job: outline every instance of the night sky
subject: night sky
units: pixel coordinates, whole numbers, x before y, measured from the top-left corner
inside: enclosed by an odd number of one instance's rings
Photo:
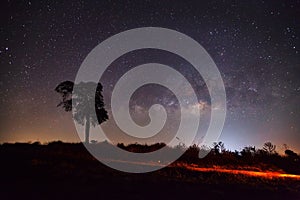
[[[163,27],[179,31],[193,38],[203,46],[214,60],[220,71],[225,85],[227,97],[227,115],[225,125],[220,139],[224,142],[226,147],[232,150],[241,148],[247,145],[261,147],[264,142],[269,141],[276,143],[280,152],[282,144],[287,144],[293,150],[300,151],[300,58],[300,1],[193,1],[168,1],[18,1],[1,1],[0,52],[1,73],[0,86],[1,101],[0,112],[0,142],[18,142],[39,141],[44,142],[58,140],[73,142],[79,141],[72,119],[72,114],[56,107],[61,97],[53,90],[59,83],[66,80],[74,81],[77,71],[87,54],[102,41],[113,35],[126,30],[141,27]],[[185,60],[181,59],[170,53],[159,50],[139,50],[124,55],[111,64],[100,81],[104,87],[104,100],[108,109],[110,105],[109,97],[116,82],[126,71],[140,64],[156,61],[170,66],[178,70],[189,80],[196,92],[205,115],[210,103],[206,86],[202,79]],[[131,103],[131,115],[138,124],[147,124],[147,110],[152,103],[163,104],[169,112],[174,114],[162,131],[166,141],[170,140],[173,130],[178,127],[177,113],[178,105],[174,96],[165,88],[155,85],[149,85],[141,88],[133,95]],[[118,131],[111,118],[103,127],[115,135]],[[205,116],[202,120],[205,128]]]

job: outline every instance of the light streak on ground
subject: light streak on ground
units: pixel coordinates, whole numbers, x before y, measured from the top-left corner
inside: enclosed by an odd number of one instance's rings
[[[192,171],[205,172],[215,172],[231,174],[242,175],[243,175],[251,177],[271,178],[269,179],[276,178],[288,178],[300,180],[300,175],[283,173],[282,172],[268,171],[256,171],[237,169],[229,169],[218,167],[198,167],[197,165],[179,164],[172,165],[174,164],[172,164],[168,167],[175,167],[184,168]],[[106,160],[112,162],[125,163],[134,165],[145,166],[161,166],[163,165],[159,162],[161,161],[155,162],[142,162],[136,161],[138,162],[132,162],[121,160],[116,160],[108,159]]]
[[[197,167],[189,165],[183,165],[184,168],[194,171],[205,172],[216,172],[232,174],[236,174],[250,176],[268,178],[272,179],[273,178],[290,178],[300,180],[300,175],[290,174],[283,173],[277,172],[267,171],[263,172],[259,171],[254,171],[235,169],[231,169],[217,168],[213,168],[215,167],[209,168]]]

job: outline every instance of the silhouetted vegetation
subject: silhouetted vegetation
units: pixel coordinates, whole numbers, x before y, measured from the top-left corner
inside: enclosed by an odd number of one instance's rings
[[[300,174],[300,156],[291,150],[286,150],[284,155],[279,155],[275,150],[275,146],[271,142],[267,142],[264,144],[262,149],[258,149],[254,146],[249,146],[245,147],[240,151],[230,151],[225,148],[225,144],[222,142],[215,142],[211,148],[205,147],[199,147],[195,144],[192,146],[187,148],[183,147],[175,147],[170,149],[169,151],[181,149],[181,151],[185,151],[183,155],[179,158],[177,162],[182,162],[188,164],[196,164],[203,167],[220,166],[228,168],[250,168],[259,171],[267,170],[274,171],[283,171],[287,173],[291,173]],[[124,145],[123,143],[119,143],[117,146],[122,149],[126,150],[130,152],[141,153],[151,152],[160,149],[165,146],[164,142],[151,145],[143,145],[135,143],[135,144]],[[201,151],[208,155],[203,158],[199,158],[199,154]]]
[[[89,137],[90,125],[94,126],[102,123],[108,119],[108,114],[104,107],[103,97],[102,94],[103,87],[100,82],[98,84],[91,82],[84,83],[84,82],[77,84],[77,90],[73,91],[74,87],[74,83],[70,81],[64,81],[58,85],[54,90],[60,94],[61,94],[62,98],[61,102],[56,106],[62,106],[66,112],[73,110],[73,117],[76,122],[81,125],[85,125],[85,139],[86,143],[89,143]],[[96,115],[92,114],[96,111]]]
[[[257,171],[277,171],[287,173],[300,174],[299,166],[299,155],[289,149],[285,150],[285,155],[280,155],[276,152],[249,146],[239,151],[232,152],[226,149],[224,143],[217,142],[211,148],[194,145],[184,150],[185,146],[168,147],[168,151],[186,150],[184,154],[174,163],[167,167],[155,172],[140,174],[130,174],[117,171],[105,166],[90,155],[82,143],[64,143],[60,141],[43,144],[38,142],[30,143],[1,144],[0,148],[1,168],[0,173],[1,181],[0,186],[3,199],[27,198],[34,199],[80,199],[84,198],[119,199],[186,199],[198,197],[213,199],[240,199],[241,195],[245,199],[261,198],[280,199],[298,199],[300,188],[299,180],[287,179],[269,179],[242,175],[213,172],[199,172],[186,169],[183,164],[201,167],[214,167],[218,166],[223,168],[246,169]],[[118,147],[131,152],[151,152],[166,146],[162,143],[150,145],[132,144],[127,145],[120,143]],[[202,150],[209,154],[200,160],[198,155]],[[90,144],[91,145],[111,145],[105,142]]]
[[[144,144],[146,145],[142,145],[137,143],[133,144],[125,145],[123,143],[119,143],[116,145],[120,148],[130,152],[141,153],[153,152],[162,148],[166,146],[166,144],[162,143],[158,143],[150,145]]]
[[[269,154],[273,154],[277,152],[275,151],[276,149],[276,145],[274,145],[270,142],[266,142],[263,146],[263,150],[267,153]]]

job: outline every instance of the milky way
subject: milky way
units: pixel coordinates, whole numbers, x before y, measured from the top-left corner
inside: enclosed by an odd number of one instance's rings
[[[261,1],[245,2],[217,1],[198,2],[172,1],[123,1],[119,3],[111,1],[74,1],[64,2],[42,1],[2,1],[1,5],[0,50],[1,75],[0,84],[1,101],[0,114],[0,142],[31,141],[37,140],[44,141],[58,140],[71,141],[78,141],[70,114],[56,107],[60,97],[54,92],[55,86],[65,80],[74,80],[78,69],[86,56],[94,47],[107,38],[119,32],[134,28],[149,26],[171,28],[192,37],[204,47],[214,60],[220,71],[225,84],[227,96],[227,117],[221,139],[229,149],[237,149],[247,145],[261,146],[266,140],[278,144],[278,151],[284,142],[296,150],[300,150],[300,111],[299,107],[300,95],[300,61],[299,57],[300,1]],[[117,79],[125,72],[139,64],[155,61],[166,64],[178,70],[187,77],[196,91],[201,105],[209,107],[210,101],[205,84],[186,61],[166,52],[141,50],[129,53],[116,60],[105,73],[101,80],[104,87],[104,99],[109,96]],[[132,116],[138,123],[145,124],[148,120],[145,112],[153,102],[162,103],[171,112],[176,112],[177,108],[176,98],[166,89],[148,86],[138,91],[132,101]],[[177,120],[170,120],[170,127],[176,128]],[[142,101],[141,97],[146,95],[149,101]],[[165,134],[172,132],[166,126]]]

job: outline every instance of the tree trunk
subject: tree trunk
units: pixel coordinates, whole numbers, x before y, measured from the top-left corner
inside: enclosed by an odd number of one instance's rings
[[[86,144],[89,144],[89,138],[90,124],[90,117],[88,116],[86,117],[85,132],[85,140]]]

